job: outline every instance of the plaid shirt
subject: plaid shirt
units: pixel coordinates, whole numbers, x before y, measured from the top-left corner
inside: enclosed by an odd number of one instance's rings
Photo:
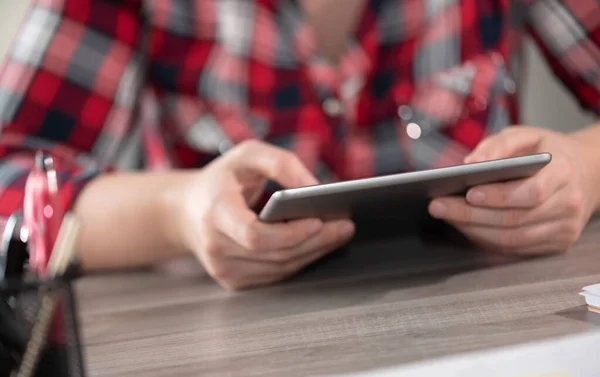
[[[292,150],[323,180],[347,179],[455,164],[485,136],[518,121],[516,94],[521,77],[520,54],[523,36],[530,35],[538,44],[556,74],[575,95],[583,107],[598,113],[600,109],[600,3],[596,0],[369,0],[340,60],[335,64],[316,53],[314,34],[298,0],[36,0],[26,18],[0,74],[0,216],[5,217],[22,206],[23,188],[34,150],[45,147],[60,158],[59,175],[63,198],[69,206],[90,179],[118,164],[119,159],[132,143],[142,147],[137,166],[149,169],[198,168],[242,140],[255,137]]]

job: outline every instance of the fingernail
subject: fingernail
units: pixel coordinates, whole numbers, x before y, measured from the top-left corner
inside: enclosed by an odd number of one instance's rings
[[[314,234],[318,233],[321,229],[323,225],[323,223],[319,220],[312,220],[308,225],[308,230],[310,234]]]
[[[355,230],[355,227],[353,223],[349,222],[346,222],[341,225],[341,229],[340,230],[343,235],[347,237],[353,234]]]
[[[468,192],[466,197],[468,201],[475,204],[482,203],[485,199],[486,197],[484,193],[479,190],[472,190]]]
[[[438,201],[435,201],[431,203],[430,208],[430,213],[433,217],[438,218],[440,218],[444,216],[446,212],[447,208],[444,204]]]

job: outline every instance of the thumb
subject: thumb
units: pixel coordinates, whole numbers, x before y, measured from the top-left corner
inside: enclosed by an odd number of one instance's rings
[[[538,129],[526,126],[512,126],[499,133],[490,136],[481,141],[477,146],[470,154],[465,157],[464,162],[471,163],[497,159],[513,157],[537,152],[543,136],[543,130]]]
[[[319,183],[317,179],[295,154],[289,151],[258,140],[249,140],[240,144],[228,152],[226,156],[237,177],[243,175],[244,171],[250,170],[261,175],[265,178],[274,181],[285,188],[290,188],[314,185]]]

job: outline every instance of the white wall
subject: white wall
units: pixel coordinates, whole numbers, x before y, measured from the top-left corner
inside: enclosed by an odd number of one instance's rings
[[[552,75],[549,71],[545,61],[541,59],[536,49],[530,45],[527,52],[528,70],[526,88],[523,98],[523,116],[522,123],[546,127],[558,130],[572,130],[591,123],[593,119],[588,115],[581,112],[576,103]],[[29,4],[29,0],[0,0],[0,50],[0,59],[3,57],[8,48],[20,22]]]
[[[11,43],[12,39],[16,33],[22,19],[29,5],[30,0],[0,0],[0,60],[3,58]]]
[[[527,67],[527,78],[522,99],[522,124],[541,126],[557,130],[573,130],[590,124],[596,120],[589,114],[581,111],[574,98],[554,76],[543,58],[538,53],[537,46],[530,42],[526,51]]]

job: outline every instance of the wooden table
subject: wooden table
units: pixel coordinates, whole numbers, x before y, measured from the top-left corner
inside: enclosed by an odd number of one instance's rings
[[[201,272],[183,277],[152,271],[83,278],[78,284],[88,368],[91,376],[282,376],[286,377],[349,372],[394,365],[468,351],[532,341],[592,330],[600,326],[599,316],[588,313],[578,293],[583,286],[600,282],[600,220],[593,220],[576,246],[568,254],[520,261],[470,250],[459,243],[443,246],[430,244],[417,237],[358,243],[336,257],[323,261],[291,280],[275,286],[242,292],[228,292],[220,288]]]

